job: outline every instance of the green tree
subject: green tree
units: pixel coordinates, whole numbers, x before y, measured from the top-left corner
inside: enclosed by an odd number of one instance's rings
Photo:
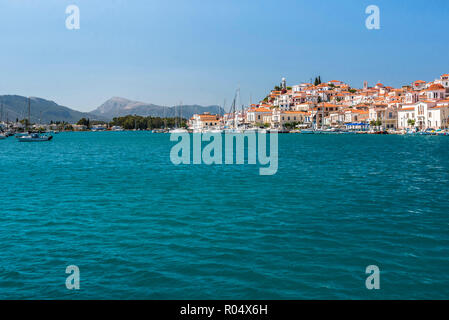
[[[77,125],[83,125],[89,128],[90,126],[90,120],[85,118],[81,118],[77,123]]]

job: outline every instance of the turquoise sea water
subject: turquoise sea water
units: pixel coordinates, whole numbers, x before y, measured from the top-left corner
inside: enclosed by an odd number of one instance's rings
[[[355,299],[449,299],[449,137],[425,136],[319,135],[279,135],[279,170],[275,176],[260,176],[256,165],[172,165],[169,156],[172,143],[168,135],[143,132],[100,132],[96,133],[60,133],[49,143],[19,143],[13,137],[0,142],[0,299],[56,298],[69,299]],[[368,291],[365,286],[365,267],[373,264],[381,268],[380,290]],[[81,269],[81,288],[77,291],[67,291],[65,268],[73,264]]]

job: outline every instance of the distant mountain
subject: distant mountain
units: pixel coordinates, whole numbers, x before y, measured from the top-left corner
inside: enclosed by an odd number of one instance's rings
[[[54,102],[40,98],[34,97],[30,98],[31,122],[36,123],[40,121],[42,123],[49,123],[52,121],[65,121],[69,123],[75,123],[80,119],[84,117],[93,120],[107,120],[107,119],[98,115],[94,115],[73,110],[67,107],[61,106]],[[0,109],[0,119],[4,121],[8,120],[12,122],[18,119],[20,120],[28,117],[28,98],[26,97],[15,95],[2,95],[0,98],[0,104],[3,103],[3,113]]]
[[[80,112],[57,104],[56,102],[35,97],[30,98],[31,106],[31,123],[47,123],[59,121],[64,121],[70,123],[75,123],[82,118],[88,118],[92,120],[110,121],[114,117],[120,116],[133,115],[161,117],[171,117],[180,116],[181,109],[183,118],[190,118],[193,114],[206,112],[215,113],[223,113],[223,109],[217,106],[184,105],[181,107],[168,107],[133,101],[122,98],[113,98],[108,100],[92,112]],[[0,104],[3,103],[3,113],[0,109],[0,121],[4,121],[8,120],[12,122],[18,119],[20,120],[28,118],[28,98],[23,96],[13,95],[0,95]]]
[[[223,113],[223,109],[216,105],[209,106],[191,105],[186,105],[170,107],[162,106],[146,103],[128,100],[128,99],[117,97],[115,97],[108,100],[99,107],[91,112],[90,113],[97,116],[111,119],[115,117],[130,115],[150,116],[159,117],[173,117],[182,115],[183,118],[190,118],[194,114],[198,114],[208,112],[215,114],[219,113]]]

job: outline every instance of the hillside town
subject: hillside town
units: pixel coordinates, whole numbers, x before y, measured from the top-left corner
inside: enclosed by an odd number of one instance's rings
[[[294,132],[309,131],[349,131],[387,133],[442,131],[447,130],[449,126],[449,74],[443,74],[438,79],[428,82],[419,79],[409,85],[405,85],[400,88],[395,88],[379,83],[370,87],[365,80],[362,89],[356,89],[341,81],[333,80],[323,83],[319,77],[315,79],[315,83],[304,83],[288,86],[285,78],[261,101],[257,104],[253,104],[239,111],[234,109],[229,113],[222,115],[202,114],[193,116],[189,121],[189,128],[194,131],[206,131],[219,126],[241,128],[260,128]]]
[[[195,114],[189,119],[183,119],[180,115],[173,118],[148,117],[133,115],[115,118],[111,122],[94,121],[84,118],[73,124],[64,122],[38,123],[31,123],[30,117],[12,122],[0,121],[0,137],[19,132],[96,131],[151,130],[155,132],[242,132],[255,130],[300,133],[372,133],[383,134],[392,133],[403,134],[407,133],[422,134],[449,134],[449,74],[444,74],[432,81],[417,80],[400,88],[386,86],[381,83],[371,86],[365,81],[361,89],[352,88],[342,81],[334,80],[322,83],[320,77],[315,78],[314,83],[304,83],[288,86],[285,78],[258,103],[245,106],[237,106],[237,92],[229,113],[219,114],[205,113]]]

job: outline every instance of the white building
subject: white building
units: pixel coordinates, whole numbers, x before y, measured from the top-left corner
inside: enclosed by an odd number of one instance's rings
[[[442,100],[446,98],[446,88],[441,84],[433,84],[428,87],[428,88],[424,90],[426,95],[427,99],[440,100]]]
[[[269,115],[271,115],[272,111],[268,108],[262,107],[258,107],[260,108],[252,108],[248,110],[247,115],[247,122],[250,123],[254,124],[257,123],[264,123],[264,116]]]
[[[422,101],[412,105],[403,106],[402,109],[398,110],[398,124],[399,128],[403,129],[416,127],[422,130],[430,128],[435,129],[444,129],[448,128],[449,114],[449,105],[448,101],[443,101],[438,103],[429,101]]]
[[[449,88],[449,74],[444,74],[440,76],[440,79],[435,80],[436,85],[437,84],[441,84],[443,87],[448,88]]]
[[[193,130],[198,130],[198,131],[206,129],[215,128],[220,125],[220,117],[217,115],[212,115],[209,113],[205,113],[200,115],[198,114],[193,115],[191,119],[189,121],[189,128]]]

